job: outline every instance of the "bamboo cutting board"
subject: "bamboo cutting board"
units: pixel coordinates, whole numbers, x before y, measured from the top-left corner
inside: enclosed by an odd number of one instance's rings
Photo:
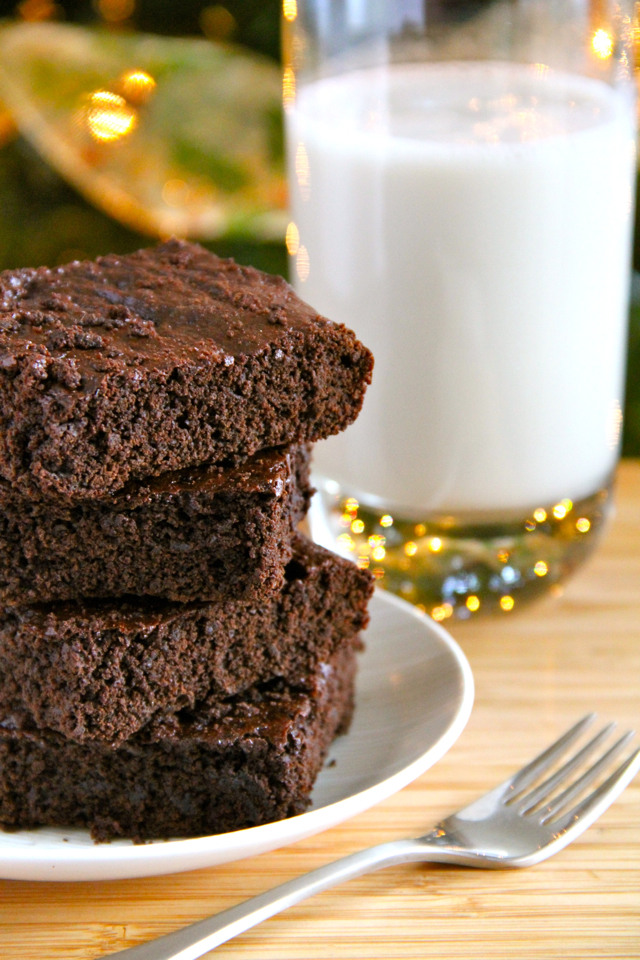
[[[0,957],[4,960],[89,960],[173,930],[338,857],[384,840],[423,833],[439,818],[466,803],[507,776],[579,716],[595,708],[602,717],[640,728],[640,462],[625,462],[620,466],[616,517],[600,550],[560,597],[548,599],[521,614],[450,627],[469,659],[476,679],[476,703],[469,725],[449,754],[419,780],[379,806],[330,831],[279,851],[225,866],[180,875],[118,882],[44,884],[0,880]],[[395,960],[403,957],[466,960],[551,960],[640,958],[640,777],[589,831],[557,856],[529,870],[494,872],[439,866],[404,866],[363,877],[297,906],[208,954],[221,960]]]

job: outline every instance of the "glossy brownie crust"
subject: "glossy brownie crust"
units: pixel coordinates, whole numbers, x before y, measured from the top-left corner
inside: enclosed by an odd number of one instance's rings
[[[145,482],[131,482],[122,492],[100,500],[70,501],[54,497],[32,499],[13,489],[6,481],[0,481],[0,602],[22,604],[95,597],[156,596],[179,601],[237,599],[269,595],[282,587],[285,565],[291,558],[291,531],[306,513],[309,502],[309,446],[295,446],[261,452],[239,467],[222,470],[218,467],[192,468]]]
[[[213,834],[259,825],[303,812],[307,808],[312,787],[333,737],[347,727],[352,711],[356,650],[347,642],[334,655],[331,662],[316,670],[307,691],[301,692],[283,685],[254,689],[235,699],[153,721],[133,739],[117,748],[102,743],[78,744],[48,730],[39,729],[25,713],[5,713],[0,720],[0,825],[9,830],[41,826],[88,827],[97,841],[127,836],[137,840]]]
[[[0,476],[31,494],[54,493],[72,498],[100,498],[121,488],[129,481],[205,463],[240,462],[262,448],[315,440],[341,431],[357,417],[372,370],[373,357],[349,330],[322,317],[301,301],[284,280],[215,256],[197,245],[175,240],[126,256],[109,255],[94,262],[77,262],[56,268],[7,272],[0,275]]]
[[[304,689],[308,678],[346,640],[353,638],[368,623],[367,603],[373,588],[370,574],[296,535],[284,586],[273,598],[259,601],[181,604],[132,598],[125,601],[89,602],[4,609],[0,614],[0,713],[16,707],[27,710],[39,726],[49,727],[79,742],[94,740],[123,742],[157,714],[189,707],[208,697],[229,696],[272,678],[284,678],[289,685]]]

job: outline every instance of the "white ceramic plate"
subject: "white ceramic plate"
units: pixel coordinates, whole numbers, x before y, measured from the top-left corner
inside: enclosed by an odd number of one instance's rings
[[[365,635],[366,649],[361,658],[357,690],[357,705],[350,732],[336,741],[314,788],[312,808],[302,815],[258,827],[213,836],[136,845],[127,840],[95,845],[86,831],[45,828],[14,833],[0,832],[0,878],[36,880],[101,880],[149,876],[206,867],[262,853],[323,831],[370,807],[404,787],[440,759],[460,735],[468,719],[473,701],[473,678],[465,656],[444,629],[404,601],[378,590],[371,603],[371,624]]]

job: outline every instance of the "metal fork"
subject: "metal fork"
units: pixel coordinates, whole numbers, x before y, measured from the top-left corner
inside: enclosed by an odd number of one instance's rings
[[[351,855],[292,880],[223,912],[153,941],[109,955],[101,960],[193,960],[284,909],[335,885],[380,868],[415,861],[445,862],[475,867],[496,869],[530,866],[551,856],[575,839],[598,818],[628,785],[640,768],[640,747],[636,750],[588,795],[567,809],[593,781],[603,777],[634,735],[633,730],[621,737],[576,779],[575,775],[595,753],[615,728],[614,722],[605,727],[559,769],[535,785],[571,747],[596,717],[589,713],[542,753],[509,779],[470,805],[441,821],[431,832],[420,838],[388,842]]]

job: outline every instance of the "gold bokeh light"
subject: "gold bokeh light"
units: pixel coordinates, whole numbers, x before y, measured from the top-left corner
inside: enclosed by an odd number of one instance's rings
[[[338,536],[338,542],[349,551],[353,551],[356,545],[350,535],[345,533]]]
[[[604,60],[611,57],[614,49],[614,41],[612,35],[606,30],[601,28],[596,30],[592,38],[591,46],[594,52],[597,57]]]
[[[294,256],[297,254],[299,247],[299,239],[300,241],[298,226],[292,221],[287,225],[285,240],[286,245],[289,255]]]
[[[137,114],[134,108],[120,95],[104,90],[99,90],[91,94],[86,112],[86,122],[92,137],[98,141],[105,143],[117,141],[131,133],[137,125]]]
[[[127,72],[120,77],[120,86],[123,94],[129,102],[138,105],[146,102],[154,93],[156,86],[156,82],[152,76],[144,71],[135,69]]]
[[[135,10],[135,0],[97,0],[97,4],[94,0],[94,6],[103,19],[110,23],[119,23],[130,18]]]
[[[295,156],[295,166],[296,178],[299,186],[303,192],[309,187],[310,181],[310,169],[308,157],[304,144],[301,141],[298,145]]]
[[[238,26],[237,21],[227,8],[219,4],[203,7],[199,17],[200,25],[204,34],[209,40],[222,42],[230,40],[237,30]]]
[[[282,90],[283,104],[285,111],[291,109],[295,102],[296,84],[295,75],[293,69],[290,67],[286,67],[283,74],[283,83]]]
[[[305,246],[301,245],[298,250],[296,260],[296,268],[298,276],[301,282],[305,282],[308,278],[310,270],[309,256]]]
[[[297,0],[283,0],[283,15],[285,19],[289,22],[293,22],[297,16]]]

